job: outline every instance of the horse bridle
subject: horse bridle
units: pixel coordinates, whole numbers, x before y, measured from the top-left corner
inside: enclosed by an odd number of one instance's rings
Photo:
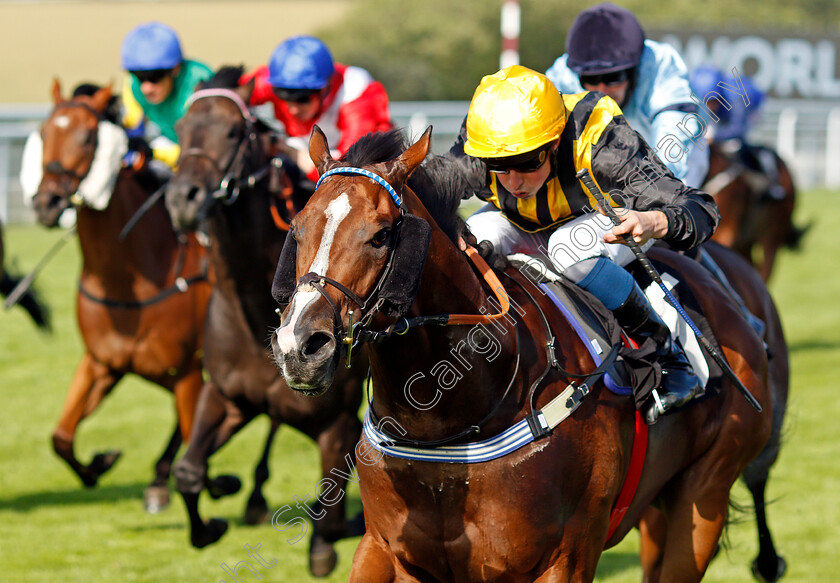
[[[382,309],[385,300],[380,294],[394,267],[396,251],[408,213],[402,198],[388,181],[371,171],[354,167],[338,167],[325,172],[316,184],[316,190],[329,177],[335,175],[359,175],[369,178],[386,190],[399,211],[399,217],[391,232],[386,263],[371,291],[363,298],[336,280],[314,272],[307,273],[299,278],[290,296],[302,285],[310,285],[323,296],[333,310],[335,335],[347,346],[347,365],[349,369],[353,349],[361,342],[380,343],[395,334],[403,335],[411,328],[431,324],[444,325],[489,323],[507,316],[510,306],[508,297],[499,292],[504,288],[474,248],[468,247],[466,251],[471,260],[478,265],[497,297],[502,311],[496,314],[469,315],[442,314],[407,318],[403,316],[396,323],[378,331],[370,330],[370,325],[375,314]],[[349,326],[345,330],[339,308],[326,291],[326,285],[332,285],[359,307],[360,315],[358,321],[353,322],[354,310],[349,311]]]
[[[235,91],[228,89],[201,89],[192,94],[185,105],[187,109],[195,102],[203,98],[216,97],[226,98],[236,105],[245,122],[245,130],[237,145],[235,152],[223,169],[218,160],[211,156],[202,148],[188,148],[181,152],[179,163],[190,157],[198,157],[208,160],[221,177],[218,189],[213,194],[212,199],[221,200],[224,205],[231,205],[236,201],[240,193],[240,182],[244,182],[249,189],[253,189],[257,183],[267,175],[271,167],[270,163],[266,163],[263,167],[243,178],[242,174],[246,166],[246,156],[257,144],[257,120],[240,96]]]

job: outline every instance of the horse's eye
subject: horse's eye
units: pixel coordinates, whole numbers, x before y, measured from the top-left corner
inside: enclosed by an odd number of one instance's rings
[[[229,130],[228,137],[230,139],[238,139],[240,135],[240,131],[238,126],[234,126]]]
[[[390,229],[384,228],[377,232],[373,237],[370,242],[371,245],[376,248],[381,248],[388,241],[390,234]]]

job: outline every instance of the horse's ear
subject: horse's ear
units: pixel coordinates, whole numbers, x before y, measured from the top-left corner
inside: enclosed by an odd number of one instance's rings
[[[93,108],[100,112],[105,111],[109,104],[112,96],[112,86],[109,82],[107,86],[99,90],[93,95],[91,104]]]
[[[253,78],[247,83],[239,87],[235,90],[237,94],[241,97],[246,104],[249,104],[253,92],[255,87],[255,78]]]
[[[385,178],[392,184],[396,185],[403,184],[420,165],[429,153],[431,140],[432,126],[429,126],[422,136],[411,146],[407,149],[395,160],[386,164],[386,174]]]
[[[52,88],[52,93],[53,103],[56,104],[60,103],[64,101],[61,95],[61,86],[60,82],[58,78],[54,78]]]
[[[322,175],[332,167],[334,161],[330,154],[326,136],[317,124],[313,128],[309,143],[309,151],[310,157],[319,173]]]

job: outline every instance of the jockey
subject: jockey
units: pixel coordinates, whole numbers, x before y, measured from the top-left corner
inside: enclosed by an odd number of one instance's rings
[[[764,100],[764,93],[756,87],[749,77],[740,75],[735,68],[729,77],[712,65],[701,65],[692,72],[690,78],[692,89],[703,100],[711,118],[706,136],[709,142],[720,144],[722,151],[744,167],[744,175],[756,195],[782,200],[785,196],[785,189],[779,182],[779,172],[774,153],[769,149],[750,145],[747,141],[748,132],[760,116],[760,108]]]
[[[121,49],[121,66],[127,73],[122,94],[124,108],[123,123],[131,140],[128,161],[142,166],[144,157],[149,155],[149,148],[143,138],[148,138],[154,159],[162,162],[171,168],[176,165],[180,151],[178,146],[175,125],[185,112],[185,105],[196,85],[212,76],[212,70],[203,63],[183,58],[178,35],[168,26],[157,21],[138,25],[124,37]],[[148,119],[156,126],[157,132],[145,126]]]
[[[566,52],[545,72],[561,93],[572,94],[585,90],[602,92],[613,98],[619,105],[626,120],[655,149],[656,153],[674,175],[690,186],[700,188],[708,171],[709,161],[708,151],[701,139],[703,127],[697,119],[698,105],[692,100],[687,68],[676,50],[667,44],[645,39],[645,34],[638,21],[631,12],[608,2],[604,2],[581,12],[572,25],[566,40]]]
[[[598,298],[615,316],[619,324],[639,343],[652,338],[663,375],[662,385],[639,405],[648,423],[655,423],[661,415],[704,392],[685,355],[628,271],[622,268],[635,258],[629,247],[621,244],[623,234],[630,234],[645,249],[657,238],[665,239],[674,249],[690,249],[708,239],[720,220],[717,208],[711,196],[687,186],[664,167],[645,141],[626,123],[615,101],[598,91],[562,96],[547,77],[524,67],[512,66],[483,78],[472,99],[465,124],[449,155],[465,166],[472,190],[489,203],[470,217],[466,223],[478,241],[488,240],[500,254],[522,253],[547,256],[554,269]],[[574,173],[587,167],[614,204],[627,207],[620,210],[622,225],[617,227],[596,211],[597,201],[584,190]]]
[[[286,145],[293,148],[293,158],[312,181],[317,181],[318,175],[309,156],[308,142],[313,126],[317,123],[334,147],[333,154],[336,158],[344,154],[353,143],[367,133],[386,130],[392,127],[388,104],[388,96],[382,84],[374,80],[366,69],[335,63],[326,45],[318,39],[310,36],[297,36],[288,39],[276,47],[271,56],[268,66],[264,65],[245,75],[239,82],[243,85],[253,80],[255,84],[251,99],[251,106],[272,102],[276,119],[283,124],[289,137]]]

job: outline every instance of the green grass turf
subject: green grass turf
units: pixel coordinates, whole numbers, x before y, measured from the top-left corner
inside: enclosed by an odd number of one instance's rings
[[[295,582],[316,581],[307,573],[307,543],[287,544],[291,531],[280,533],[268,526],[245,527],[240,517],[252,482],[251,474],[269,424],[264,417],[251,424],[210,460],[213,473],[237,473],[244,481],[243,491],[225,500],[200,499],[203,516],[228,518],[232,526],[220,543],[199,551],[188,545],[185,513],[179,496],[173,493],[173,505],[160,515],[149,516],[142,510],[141,495],[175,420],[171,395],[138,378],[125,378],[97,412],[83,423],[77,435],[76,454],[85,461],[96,451],[119,447],[124,456],[95,489],[86,489],[52,451],[50,436],[61,410],[68,383],[82,352],[73,309],[79,261],[75,240],[64,247],[36,280],[43,298],[52,306],[55,331],[51,337],[37,332],[19,307],[0,315],[0,582],[86,581],[201,582],[233,581],[220,567],[248,559],[242,545],[262,545],[261,556],[278,561],[273,568],[258,567],[264,581]],[[782,455],[771,475],[769,519],[778,547],[790,564],[786,581],[807,583],[837,581],[840,510],[840,472],[835,461],[840,428],[833,368],[840,360],[840,275],[835,273],[840,214],[832,191],[813,191],[801,195],[798,222],[816,220],[799,253],[783,252],[770,287],[779,304],[792,352],[792,387]],[[294,430],[282,428],[271,457],[272,476],[265,490],[271,510],[311,495],[319,476],[314,445]],[[705,580],[715,582],[751,581],[749,565],[758,550],[752,516],[744,513],[729,529],[729,548],[714,560]],[[20,272],[31,269],[61,233],[34,226],[5,227],[7,264],[16,261]],[[603,555],[596,580],[613,583],[639,582],[638,537],[634,531],[618,546]],[[339,568],[324,581],[346,581],[357,538],[339,543]],[[751,498],[740,483],[734,490],[734,499],[747,506]],[[353,509],[359,509],[358,489],[350,488],[348,495]],[[252,576],[241,572],[244,582]]]

